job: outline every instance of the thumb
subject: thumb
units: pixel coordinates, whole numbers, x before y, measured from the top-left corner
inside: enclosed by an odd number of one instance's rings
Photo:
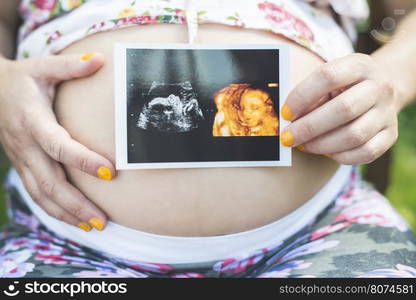
[[[89,54],[77,55],[53,55],[34,59],[32,67],[32,72],[35,77],[40,77],[49,79],[58,82],[77,78],[86,77],[97,71],[104,63],[104,58],[102,54],[98,53],[87,53]]]

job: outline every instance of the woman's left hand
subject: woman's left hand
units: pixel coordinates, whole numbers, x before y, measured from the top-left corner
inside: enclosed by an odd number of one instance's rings
[[[360,164],[372,162],[390,148],[398,138],[398,128],[397,115],[399,110],[398,106],[396,89],[389,77],[388,71],[383,69],[371,56],[356,53],[327,63],[314,72],[292,90],[282,110],[282,117],[293,122],[283,129],[280,139],[283,146],[296,147],[303,151],[318,154],[324,154],[343,164]]]

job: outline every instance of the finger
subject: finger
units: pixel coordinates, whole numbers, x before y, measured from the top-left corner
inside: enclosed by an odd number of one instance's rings
[[[47,154],[55,160],[79,169],[91,175],[104,180],[112,180],[116,173],[114,166],[108,159],[92,151],[85,146],[72,139],[68,132],[61,126],[57,122],[55,117],[52,112],[45,113],[43,110],[38,112],[34,112],[35,116],[32,117],[33,123],[30,128],[34,139],[37,141]]]
[[[2,134],[2,140],[3,150],[7,156],[10,161],[11,165],[16,169],[18,173],[21,172],[23,164],[21,158],[20,160],[19,155],[22,152],[18,151],[27,145],[23,142],[19,142],[12,138],[11,134],[7,131],[3,131]]]
[[[304,151],[317,154],[322,154],[342,152],[355,148],[363,144],[372,138],[385,127],[386,121],[377,109],[370,109],[369,111],[358,118],[347,124],[320,136],[304,144]]]
[[[386,128],[381,131],[375,136],[371,139],[362,145],[351,150],[339,153],[332,154],[331,158],[335,160],[340,163],[349,165],[356,164],[362,164],[369,163],[373,161],[379,157],[389,149],[394,143],[397,139],[398,134],[396,129],[392,128]]]
[[[28,168],[24,166],[22,159],[19,159],[13,151],[9,150],[15,148],[5,146],[4,150],[6,154],[15,168],[22,180],[23,185],[30,196],[36,203],[44,209],[47,214],[60,220],[66,223],[71,225],[76,226],[87,232],[91,230],[91,226],[87,223],[80,220],[76,217],[72,215],[64,209],[56,204],[41,193],[33,176],[31,172]],[[60,178],[65,177],[63,170],[61,174],[60,172],[57,177]]]
[[[351,87],[352,86],[347,86],[347,87],[339,89],[326,95],[316,102],[315,102],[300,114],[298,117],[299,118],[309,113],[317,108],[321,106],[325,103],[341,94],[345,91]]]
[[[9,149],[13,149],[9,147],[8,147],[6,143],[3,148],[3,150],[10,161],[10,162],[13,166],[18,172],[20,169],[20,164],[18,162],[20,161],[16,158],[18,157]]]
[[[335,97],[329,97],[331,96],[327,95],[321,98],[321,99],[314,103],[305,110],[299,117],[299,118],[311,112],[317,108],[321,106],[325,103],[329,101],[331,99]]]
[[[369,77],[369,65],[372,61],[367,55],[359,54],[354,54],[341,58],[337,59],[323,65],[306,78],[291,91],[282,109],[282,115],[286,120],[291,121],[296,120],[309,107],[326,95],[336,90],[364,80]]]
[[[78,227],[86,231],[90,231],[91,227],[87,223],[83,222],[49,199],[44,195],[39,188],[33,175],[28,167],[23,169],[25,170],[19,173],[20,177],[21,176],[23,184],[31,197],[47,214],[68,224]]]
[[[99,53],[87,53],[89,54],[77,55],[53,55],[45,57],[35,58],[28,60],[32,76],[36,77],[47,78],[56,82],[89,76],[98,70],[104,64],[104,56]]]
[[[14,153],[12,153],[11,149],[14,149],[9,145],[11,144],[9,139],[8,138],[8,133],[6,132],[0,132],[0,152],[3,148],[3,150],[9,159],[11,160],[12,156],[11,158],[12,154],[14,157]]]
[[[63,171],[61,166],[50,158],[38,147],[29,148],[30,153],[25,158],[25,162],[36,179],[38,187],[43,194],[48,198],[71,214],[79,219],[83,222],[88,223],[97,229],[101,230],[105,227],[106,219],[106,215],[94,204],[89,200],[78,190],[67,181],[66,178],[62,178]]]
[[[295,146],[299,144],[303,144],[311,140],[316,137],[336,128],[358,117],[373,107],[376,102],[377,95],[374,91],[374,82],[367,80],[356,85],[335,98],[327,102],[318,108],[287,126],[283,131],[281,137],[281,141],[284,146]]]

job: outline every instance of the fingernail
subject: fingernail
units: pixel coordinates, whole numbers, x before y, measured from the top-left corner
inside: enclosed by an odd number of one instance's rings
[[[111,171],[108,167],[102,166],[97,170],[97,175],[100,179],[105,180],[112,180],[112,175]]]
[[[323,155],[329,158],[331,158],[332,155],[330,154],[325,154]]]
[[[305,152],[305,146],[302,144],[301,144],[297,146],[297,149],[303,152],[304,150]]]
[[[288,121],[291,121],[293,117],[292,111],[291,110],[287,104],[284,104],[282,108],[282,109],[281,113],[283,118]]]
[[[85,61],[90,59],[96,55],[95,53],[88,53],[84,54],[81,58],[81,60]]]
[[[84,222],[80,222],[78,225],[78,227],[87,232],[88,232],[92,229],[90,225]]]
[[[280,141],[284,146],[289,147],[293,145],[294,143],[294,138],[293,134],[289,131],[286,130],[281,134]]]
[[[104,226],[103,222],[99,219],[94,217],[89,220],[89,222],[91,225],[91,226],[100,231],[103,230]]]

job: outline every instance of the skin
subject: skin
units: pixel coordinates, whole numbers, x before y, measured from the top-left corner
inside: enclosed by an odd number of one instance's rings
[[[18,23],[16,1],[7,0],[0,3],[0,104],[0,140],[4,149],[21,176],[30,195],[49,214],[72,225],[78,226],[83,223],[102,229],[107,221],[107,215],[74,186],[83,186],[79,182],[75,185],[69,182],[61,164],[96,177],[98,168],[106,166],[114,179],[115,173],[112,161],[107,158],[113,156],[98,149],[90,149],[73,139],[66,129],[58,124],[52,108],[56,86],[62,82],[76,78],[84,78],[92,75],[104,64],[104,57],[98,53],[87,61],[81,59],[84,53],[35,58],[18,61],[12,60],[14,49],[13,33]],[[371,162],[390,148],[397,138],[397,113],[416,97],[416,67],[411,63],[416,55],[416,13],[411,13],[402,21],[393,40],[371,55],[355,54],[323,64],[294,87],[287,100],[286,112],[290,110],[292,123],[283,130],[291,134],[293,147],[303,145],[305,151],[317,154],[332,154],[333,161],[346,164],[359,164]],[[202,175],[197,173],[198,169],[189,171],[189,176]],[[294,160],[300,161],[305,158],[295,153]],[[93,224],[92,218],[98,219],[102,225]],[[327,94],[336,96],[329,100]],[[228,170],[220,169],[224,174]]]
[[[397,116],[400,111],[416,97],[416,68],[413,63],[416,56],[415,26],[416,22],[416,11],[412,12],[401,23],[392,41],[371,55],[367,55],[356,53],[327,63],[318,69],[305,79],[289,94],[286,103],[291,115],[291,124],[284,129],[291,134],[294,140],[292,146],[302,145],[305,151],[317,154],[331,154],[332,159],[344,164],[359,164],[370,163],[379,157],[391,147],[398,137]],[[329,100],[327,93],[331,93],[335,96]]]
[[[1,1],[0,8],[1,13],[0,18],[0,80],[3,91],[0,96],[0,140],[4,150],[22,178],[25,186],[31,196],[48,214],[72,225],[79,226],[85,230],[90,230],[92,225],[100,230],[107,219],[105,214],[76,188],[67,181],[65,173],[60,163],[72,165],[87,173],[97,176],[98,169],[103,166],[107,167],[111,173],[115,173],[113,165],[108,159],[90,150],[72,139],[65,129],[57,123],[53,110],[55,87],[61,82],[72,79],[86,77],[94,73],[103,63],[103,56],[98,54],[88,60],[82,60],[83,55],[51,56],[43,58],[36,58],[19,61],[10,60],[14,52],[14,43],[13,36],[18,24],[17,9],[18,1],[8,1]]]

